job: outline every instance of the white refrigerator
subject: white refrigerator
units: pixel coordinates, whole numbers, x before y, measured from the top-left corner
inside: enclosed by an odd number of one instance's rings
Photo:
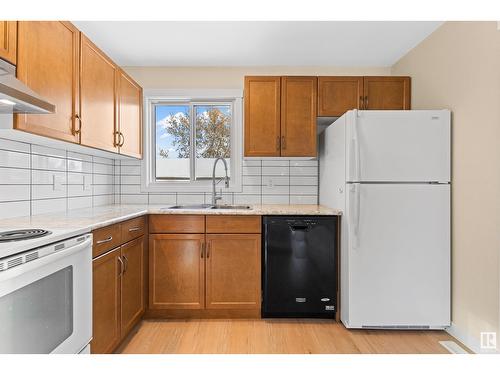
[[[450,114],[449,110],[375,111],[351,110],[328,127],[320,136],[320,187],[319,200],[322,205],[342,209],[340,264],[340,304],[341,320],[347,328],[432,329],[442,329],[450,325],[450,176],[451,158],[450,149],[451,133]]]

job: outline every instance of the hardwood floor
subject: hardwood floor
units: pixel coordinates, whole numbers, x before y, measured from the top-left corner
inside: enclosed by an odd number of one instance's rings
[[[389,353],[449,353],[438,342],[444,340],[456,341],[444,331],[390,331],[368,330],[347,330],[342,324],[331,321],[317,320],[289,320],[143,320],[116,352],[126,354],[156,354],[160,353],[171,354],[324,354]]]

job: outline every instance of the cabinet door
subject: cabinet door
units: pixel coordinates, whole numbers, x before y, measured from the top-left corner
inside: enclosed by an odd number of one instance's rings
[[[317,111],[317,77],[282,77],[281,102],[281,156],[316,156],[317,152],[316,142],[317,136],[317,127],[316,123]]]
[[[249,157],[256,156],[266,157],[267,156],[280,156],[280,77],[270,76],[247,76],[245,79],[245,92],[244,90],[245,112],[244,139],[245,149],[244,154]]]
[[[138,322],[145,310],[144,298],[145,274],[144,270],[145,250],[144,237],[140,237],[122,246],[121,251],[124,268],[121,285],[121,331],[122,337],[126,336],[130,329]]]
[[[121,284],[120,247],[93,260],[93,338],[91,344],[91,349],[92,353],[109,353],[113,351],[118,344],[121,338],[120,329],[120,294]]]
[[[349,110],[361,108],[361,104],[363,93],[363,77],[349,76],[334,76],[330,77],[318,77],[318,116],[330,116],[334,117],[341,116]]]
[[[204,309],[204,276],[205,272],[204,253],[204,234],[157,234],[149,236],[149,308],[154,309]]]
[[[119,153],[138,158],[142,158],[142,88],[121,70],[117,70],[117,113],[118,129],[121,134]]]
[[[118,151],[115,134],[115,97],[116,67],[113,62],[86,37],[82,33],[81,38],[81,67],[80,76],[81,98],[81,118],[82,122],[81,139],[81,144],[83,145],[114,152]]]
[[[52,114],[28,115],[16,115],[15,128],[40,135],[70,142],[79,143],[79,137],[76,131],[79,126],[77,118],[79,111],[78,105],[79,99],[79,47],[80,33],[71,23],[55,21],[46,22],[32,21],[18,21],[18,48],[17,77],[37,93],[56,106],[56,111]]]
[[[379,77],[375,76],[373,77],[364,77],[364,98],[363,109],[386,110],[408,110],[411,108],[410,99],[410,93],[411,89],[410,84],[410,77],[403,77],[391,76]]]
[[[0,21],[0,58],[1,58],[15,65],[16,65],[16,61],[17,35],[17,21]]]
[[[206,309],[260,309],[261,303],[261,234],[208,234],[207,239],[206,270]]]

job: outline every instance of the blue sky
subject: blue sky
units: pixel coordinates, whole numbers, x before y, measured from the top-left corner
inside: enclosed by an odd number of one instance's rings
[[[168,135],[166,131],[163,126],[159,125],[159,122],[171,115],[174,115],[180,112],[183,113],[189,114],[189,106],[173,105],[169,106],[156,106],[156,117],[157,121],[156,128],[156,135],[157,155],[160,148],[162,148],[166,150],[170,150],[169,154],[169,158],[177,158],[177,154],[174,150],[174,147],[172,143],[172,137]]]
[[[173,140],[171,136],[166,132],[165,128],[161,124],[162,120],[171,115],[174,115],[178,113],[184,113],[189,114],[189,105],[163,105],[161,106],[156,106],[156,117],[157,121],[156,126],[156,134],[157,156],[160,148],[167,150],[169,150],[169,158],[177,158],[177,153],[174,146],[172,142]],[[210,106],[195,106],[198,113],[206,111],[212,107]],[[218,108],[226,114],[230,114],[230,107],[225,106],[221,106]]]

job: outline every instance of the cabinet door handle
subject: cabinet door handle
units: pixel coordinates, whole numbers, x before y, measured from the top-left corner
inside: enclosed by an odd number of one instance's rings
[[[360,103],[360,109],[363,110],[364,108],[364,100],[363,96],[361,96],[359,97]]]
[[[116,131],[114,133],[114,145],[115,147],[119,147],[119,141],[120,143],[119,137],[119,133],[120,132]],[[118,136],[118,141],[117,139]]]
[[[124,264],[122,259],[120,258],[122,257],[119,257],[117,258],[120,264],[120,267],[118,276],[121,276],[123,274]]]
[[[368,109],[368,96],[365,96],[364,101],[365,108],[363,109]]]
[[[122,132],[119,132],[119,139],[121,139],[121,143],[119,143],[119,147],[122,147],[124,145],[125,139],[125,138]]]
[[[276,138],[276,150],[279,151],[280,149],[280,138],[279,134]]]
[[[123,274],[127,271],[128,267],[128,258],[124,255],[123,254],[124,266]]]
[[[204,257],[204,250],[205,244],[206,243],[202,242],[200,244],[200,254],[202,255],[200,255],[203,260]]]
[[[95,243],[100,244],[101,244],[109,242],[113,240],[113,238],[114,237],[110,236],[109,237],[103,240],[100,240]]]
[[[78,121],[78,128],[75,128],[75,125],[72,126],[74,126],[73,133],[76,135],[81,133],[82,122],[81,118],[79,114],[75,114],[75,120],[76,120],[74,124],[76,124],[76,121]]]
[[[208,259],[210,256],[211,243],[212,242],[208,241],[207,246],[207,253],[206,258]]]
[[[139,227],[132,227],[134,228],[129,228],[128,231],[131,232],[139,231],[143,228]]]
[[[281,137],[282,141],[282,145],[281,145],[283,150],[286,149],[286,140],[285,136],[283,136]]]

